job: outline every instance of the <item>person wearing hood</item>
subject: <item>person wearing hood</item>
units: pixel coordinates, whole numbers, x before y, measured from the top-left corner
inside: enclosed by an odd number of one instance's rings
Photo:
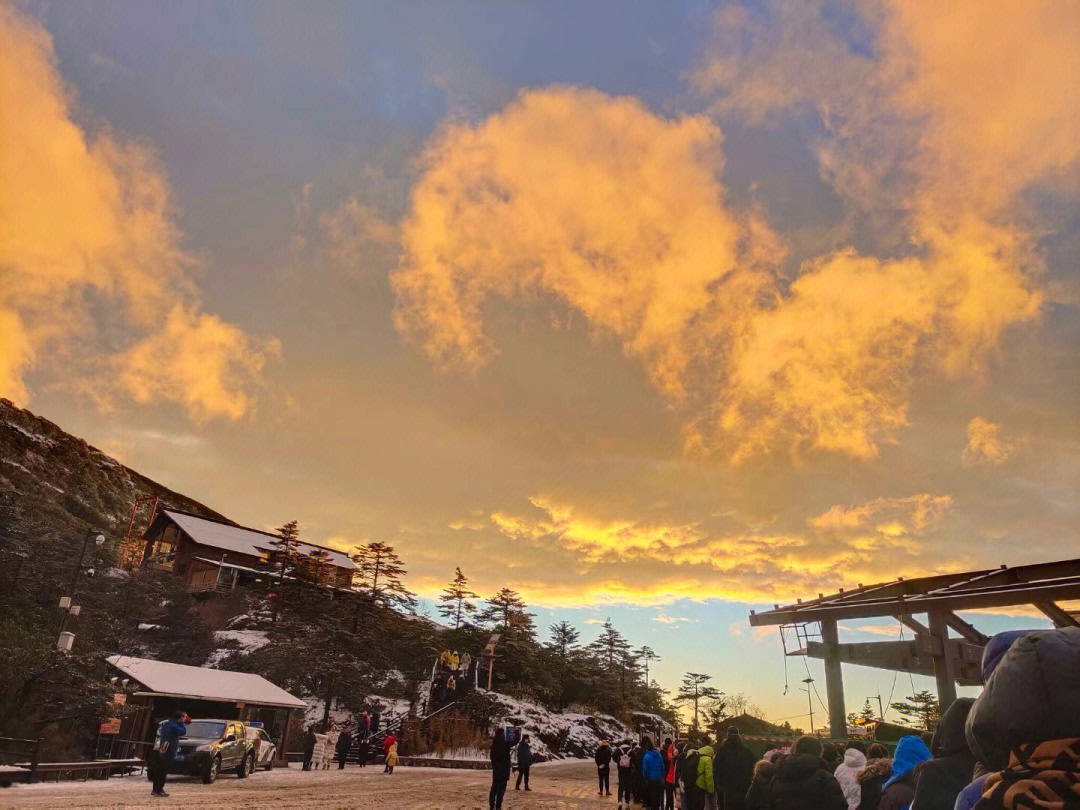
[[[771,798],[769,807],[773,810],[846,810],[847,804],[842,790],[835,777],[826,771],[821,755],[823,749],[821,740],[815,736],[804,735],[796,740],[789,755],[780,759],[770,790]]]
[[[915,769],[919,764],[931,759],[931,753],[922,738],[913,734],[902,737],[897,746],[892,763],[892,774],[884,784],[878,810],[908,810],[915,793]]]
[[[770,785],[775,773],[775,766],[774,759],[766,755],[766,757],[755,764],[752,781],[745,797],[744,804],[745,810],[770,810]]]
[[[529,742],[529,735],[523,734],[521,740],[517,746],[517,764],[518,774],[515,786],[515,790],[520,790],[523,782],[525,791],[530,791],[529,782],[529,774],[532,762],[531,746]]]
[[[703,810],[706,801],[704,791],[697,786],[697,778],[700,755],[697,750],[690,749],[688,745],[678,770],[679,776],[682,786],[683,799],[682,810]]]
[[[674,810],[675,804],[676,783],[679,752],[675,744],[670,738],[666,738],[662,752],[665,765],[665,771],[663,783],[664,801],[663,805],[665,810]]]
[[[953,702],[944,713],[934,734],[931,746],[934,758],[920,765],[914,797],[911,804],[911,810],[953,810],[958,796],[965,786],[972,780],[976,761],[968,746],[965,734],[965,726],[968,715],[974,702],[974,698],[960,698]]]
[[[866,766],[867,760],[862,743],[856,741],[848,744],[841,762],[835,769],[834,774],[843,791],[847,804],[848,810],[858,810],[861,800],[861,789],[856,775]]]
[[[650,738],[646,738],[644,742],[644,751],[642,757],[642,776],[644,784],[644,800],[643,804],[651,810],[660,810],[663,793],[663,780],[665,770],[663,756],[654,746]]]
[[[499,727],[494,734],[490,752],[490,758],[492,773],[492,784],[489,793],[489,810],[501,810],[504,797],[511,770],[510,752],[503,727]]]
[[[743,810],[745,798],[753,779],[756,757],[743,742],[737,727],[731,725],[727,731],[726,738],[720,745],[714,760],[714,782],[718,793],[722,799],[721,806],[726,810]]]
[[[632,800],[632,754],[628,743],[624,743],[616,749],[614,756],[617,772],[617,800],[620,810],[625,802],[626,807],[629,808]]]
[[[860,791],[860,802],[858,810],[877,810],[880,800],[884,783],[888,780],[892,773],[892,762],[887,748],[880,743],[873,743],[868,750],[866,766],[855,775]]]
[[[956,807],[974,807],[978,810],[994,810],[1043,806],[1069,808],[1080,805],[1080,628],[1072,628],[1030,633],[1015,640],[1000,660],[971,709],[966,722],[966,740],[981,765],[992,771],[982,782],[980,799],[973,793],[974,783],[963,791]]]
[[[717,810],[717,800],[713,766],[714,748],[707,744],[698,749],[698,763],[695,783],[697,787],[704,795],[704,807],[710,810]]]

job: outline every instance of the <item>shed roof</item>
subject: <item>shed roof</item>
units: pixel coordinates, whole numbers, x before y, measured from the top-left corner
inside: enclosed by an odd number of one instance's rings
[[[274,549],[273,541],[280,538],[274,534],[244,527],[210,520],[175,510],[167,509],[162,512],[196,543],[206,546],[257,557],[264,557]],[[303,555],[316,548],[322,549],[329,553],[329,562],[338,567],[351,571],[356,570],[356,565],[348,555],[338,550],[300,541],[299,550]]]
[[[259,675],[169,663],[151,659],[114,655],[105,659],[113,666],[146,688],[148,692],[159,695],[215,701],[243,702],[249,704],[287,708],[304,709],[307,704]]]

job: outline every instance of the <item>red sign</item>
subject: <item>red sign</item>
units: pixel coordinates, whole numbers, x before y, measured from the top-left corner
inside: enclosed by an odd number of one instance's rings
[[[99,729],[99,734],[104,735],[115,735],[120,733],[121,727],[121,718],[110,718],[100,724]]]

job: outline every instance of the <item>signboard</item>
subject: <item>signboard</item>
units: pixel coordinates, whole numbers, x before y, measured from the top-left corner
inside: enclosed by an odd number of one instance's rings
[[[511,746],[515,745],[518,741],[519,730],[517,726],[507,725],[505,728],[505,740],[507,744]]]
[[[112,703],[119,705],[123,705],[126,704],[126,693],[114,693],[112,700]]]
[[[104,735],[115,735],[120,733],[121,727],[121,718],[109,718],[100,724],[99,729],[99,734]]]

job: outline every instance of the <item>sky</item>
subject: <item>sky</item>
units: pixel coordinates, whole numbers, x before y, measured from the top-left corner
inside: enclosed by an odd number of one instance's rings
[[[747,614],[775,602],[902,576],[1075,557],[1080,516],[1080,136],[1080,6],[1064,0],[922,4],[906,0],[719,3],[7,3],[0,19],[0,392],[147,474],[244,524],[271,529],[295,518],[305,539],[345,547],[376,539],[394,544],[407,564],[410,588],[432,599],[460,567],[483,596],[507,585],[523,593],[542,627],[566,617],[592,638],[605,618],[661,656],[651,674],[672,690],[686,670],[710,672],[721,690],[747,693],[772,716],[806,726],[803,659],[784,659],[776,632],[750,631]],[[848,708],[879,692],[899,698],[930,682],[848,666]],[[896,634],[896,626],[862,621],[842,631],[853,641]],[[982,616],[980,627],[1047,626],[1041,618]]]

